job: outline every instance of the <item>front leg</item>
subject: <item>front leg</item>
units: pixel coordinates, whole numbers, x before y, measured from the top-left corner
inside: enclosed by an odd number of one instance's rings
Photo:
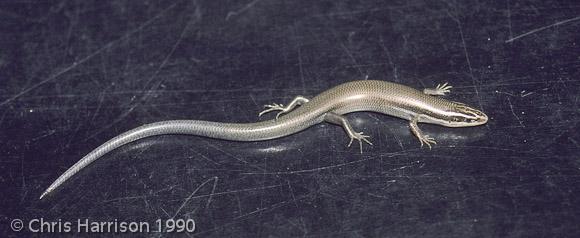
[[[346,132],[350,139],[350,143],[349,141],[348,147],[350,147],[354,139],[358,140],[360,146],[360,150],[362,154],[362,141],[363,141],[371,145],[373,144],[368,140],[369,136],[365,135],[363,135],[363,132],[358,132],[354,131],[354,130],[346,118],[346,117],[343,116],[332,112],[328,112],[325,116],[324,120],[327,122],[338,125],[342,126],[343,128]]]
[[[425,143],[431,150],[431,143],[436,144],[436,142],[434,139],[427,135],[423,134],[423,133],[419,128],[417,122],[418,124],[419,117],[422,115],[416,115],[410,122],[410,128],[413,133],[419,140],[422,148]]]
[[[443,85],[439,84],[434,89],[430,88],[427,88],[423,90],[423,93],[428,95],[437,96],[443,96],[447,93],[450,93],[450,89],[453,87],[450,85],[447,84],[449,83],[444,83]]]
[[[296,107],[306,103],[310,100],[302,96],[296,96],[290,103],[288,106],[284,107],[284,105],[275,103],[271,105],[266,105],[263,107],[268,108],[259,113],[260,118],[263,114],[268,113],[274,111],[280,111],[276,116],[276,120],[281,115],[291,111]]]

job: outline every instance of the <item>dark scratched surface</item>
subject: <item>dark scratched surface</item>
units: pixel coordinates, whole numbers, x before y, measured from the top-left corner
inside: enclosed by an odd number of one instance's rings
[[[576,237],[580,234],[580,3],[576,1],[507,0],[503,1],[269,1],[97,1],[65,0],[61,1],[1,1],[0,6],[0,237],[31,236],[28,225],[32,219],[67,222],[88,219],[92,221],[144,221],[153,224],[156,219],[194,219],[196,231],[182,236],[223,237]],[[171,119],[197,119],[228,122],[254,122],[265,103],[286,103],[298,94],[311,97],[335,84],[367,78],[397,82],[420,89],[448,81],[454,88],[448,98],[479,107],[491,117],[488,125],[470,128],[447,128],[421,124],[421,128],[439,142],[433,149],[422,148],[403,120],[372,113],[354,113],[348,116],[356,129],[370,135],[374,146],[347,148],[348,139],[341,128],[331,125],[318,125],[292,136],[264,142],[234,142],[188,136],[163,136],[145,139],[113,151],[85,169],[44,200],[37,198],[50,183],[88,152],[114,136],[145,123]],[[165,237],[173,234],[152,232],[117,236]],[[10,226],[14,219],[22,219],[25,231],[15,232]],[[84,236],[88,233],[65,232],[54,229],[52,235]]]

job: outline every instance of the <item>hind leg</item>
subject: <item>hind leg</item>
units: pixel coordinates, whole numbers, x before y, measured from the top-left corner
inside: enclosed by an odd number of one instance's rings
[[[354,131],[354,130],[347,119],[343,116],[335,113],[330,112],[325,115],[324,120],[330,123],[342,126],[343,128],[346,132],[350,139],[350,141],[348,145],[348,147],[350,147],[354,139],[358,140],[360,146],[360,150],[362,154],[362,143],[363,141],[371,145],[373,144],[368,140],[369,136],[365,135],[363,135],[363,132],[358,132]]]
[[[275,111],[281,111],[276,115],[276,119],[281,115],[289,112],[296,108],[298,106],[306,103],[310,100],[302,96],[296,96],[285,108],[283,104],[279,104],[275,103],[270,105],[266,105],[263,107],[268,108],[259,113],[259,117],[263,115],[264,114]]]

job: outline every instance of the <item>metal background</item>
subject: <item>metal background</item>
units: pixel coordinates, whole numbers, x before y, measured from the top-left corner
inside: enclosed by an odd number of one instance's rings
[[[82,217],[97,221],[150,221],[172,218],[194,218],[197,224],[195,235],[203,237],[376,237],[381,236],[404,237],[525,237],[540,236],[578,237],[580,220],[580,128],[579,124],[580,70],[580,4],[576,1],[509,0],[505,1],[269,1],[123,1],[72,0],[66,1],[1,1],[0,7],[0,235],[9,237],[27,234],[14,232],[7,226],[13,218],[73,221]],[[365,146],[363,155],[356,147],[347,149],[348,138],[339,126],[319,125],[292,136],[265,142],[233,142],[188,136],[163,136],[142,140],[119,149],[98,160],[44,200],[37,197],[57,177],[88,152],[114,136],[145,123],[171,119],[197,119],[228,122],[254,122],[265,103],[286,103],[297,95],[312,96],[336,84],[366,78],[393,81],[420,89],[448,81],[454,88],[448,98],[476,106],[491,116],[487,126],[455,129],[422,124],[420,127],[439,142],[432,150],[420,148],[418,140],[409,132],[407,121],[372,113],[356,113],[349,115],[356,129],[370,135],[374,146]],[[160,237],[169,234],[151,233],[140,236]]]

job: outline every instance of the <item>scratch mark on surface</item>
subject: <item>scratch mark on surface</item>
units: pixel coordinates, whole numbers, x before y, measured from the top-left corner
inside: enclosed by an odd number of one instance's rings
[[[173,185],[171,185],[165,188],[154,191],[153,194],[157,194],[156,195],[161,193],[164,192],[173,190],[173,189],[178,186],[175,184]]]
[[[401,150],[405,150],[404,146],[401,140],[397,135],[397,133],[393,133],[393,130],[390,129],[390,127],[386,127],[386,129],[395,139],[398,143],[401,149]],[[381,123],[382,121],[373,114],[369,114],[369,117],[373,118],[376,122]],[[384,133],[384,137],[387,142],[390,134]],[[378,137],[379,139],[382,137]],[[382,143],[378,143],[376,144],[380,144]]]
[[[203,198],[212,196],[213,197],[222,195],[237,194],[242,192],[246,192],[264,190],[281,187],[280,186],[282,185],[273,185],[269,186],[264,186],[255,188],[241,189],[229,191],[221,192],[213,192],[210,194],[206,194],[194,196],[190,195],[187,199],[191,200],[192,199]],[[140,198],[147,196],[145,195],[141,195],[143,196],[138,196],[120,197],[102,201],[102,203],[114,202],[123,200],[142,199]],[[204,182],[204,184],[214,179],[215,178],[212,178]]]
[[[143,85],[149,85],[169,61],[169,60],[173,55],[175,51],[185,36],[186,32],[188,31],[189,27],[201,19],[201,12],[199,8],[196,8],[194,16],[187,23],[182,30],[178,38],[167,55],[164,58],[155,71],[147,80]],[[114,125],[121,121],[137,108],[139,106],[143,104],[150,96],[154,94],[155,90],[165,81],[165,79],[161,79],[150,87],[143,96],[142,96],[137,100],[123,113],[115,119],[110,123],[105,126],[101,127],[99,131],[95,132],[89,139],[95,136],[108,129]],[[133,96],[136,97],[137,95]]]
[[[394,63],[391,55],[389,50],[388,49],[385,45],[382,37],[380,38],[381,46],[385,52],[387,56],[388,62],[390,65],[392,69],[394,78],[398,81],[398,71],[397,67]]]
[[[448,10],[447,13],[450,17],[451,19],[455,21],[458,27],[461,39],[465,57],[466,59],[470,74],[473,84],[476,97],[478,101],[479,107],[482,110],[484,110],[479,92],[477,85],[477,80],[474,75],[468,51],[467,52],[467,47],[464,35],[463,33],[461,21],[459,19],[456,15],[452,15]]]
[[[212,199],[214,194],[215,194],[216,187],[219,179],[216,175],[214,178],[215,179],[214,182],[212,189],[212,190],[209,196],[206,204],[206,208],[209,208],[210,202],[211,204],[211,199]]]
[[[105,93],[106,92],[93,93],[95,92],[85,93],[74,93],[42,95],[32,95],[26,98],[34,99],[51,98],[61,98],[84,97],[96,97],[102,93],[108,96],[114,95],[139,94],[150,91],[154,92],[155,94],[168,93],[226,93],[249,92],[247,93],[256,92],[269,92],[273,90],[270,88],[253,88],[251,89],[205,89],[201,90],[195,89],[161,90],[154,89],[152,90],[127,90],[123,91],[119,90]],[[284,92],[297,92],[300,90],[293,88],[285,88],[283,89],[276,89]],[[320,91],[326,89],[321,87],[309,87],[309,91],[315,92]],[[368,66],[379,65],[386,65],[384,64],[373,64]]]
[[[580,20],[580,16],[579,16],[572,18],[558,22],[555,23],[550,25],[534,29],[530,31],[525,33],[509,39],[504,42],[506,43],[512,42],[514,41],[521,38],[538,32],[554,27],[561,25],[578,20]]]
[[[301,218],[299,221],[299,224],[292,222],[293,221],[289,219],[286,221],[292,225],[292,226],[297,227],[301,232],[302,230],[303,236],[301,237],[306,237],[308,231],[304,222]]]
[[[509,33],[509,37],[512,38],[513,36],[512,28],[511,15],[510,0],[507,0],[507,15],[508,25]]]
[[[301,47],[299,44],[297,48],[297,52],[298,50],[299,69],[301,80],[302,87],[303,91],[302,93],[304,94],[306,93],[306,89],[305,85],[306,85],[304,76],[303,67],[302,56],[301,51]]]
[[[260,212],[260,213],[268,210],[272,210],[277,208],[282,207],[289,203],[289,200],[285,200],[287,201],[282,201],[278,203],[272,204],[271,206],[264,208],[259,208],[255,211],[244,214],[233,218],[234,221],[223,224],[218,225],[220,226],[215,226],[210,229],[205,230],[201,231],[198,233],[195,234],[198,235],[209,233],[218,230],[222,230],[222,228],[229,226],[233,224],[238,223],[237,220],[245,219],[246,218],[256,213]],[[303,195],[297,198],[300,200],[304,199],[308,197],[308,195]]]
[[[520,93],[522,98],[525,97],[529,96],[535,93],[536,92],[527,92],[524,90]]]
[[[2,112],[2,117],[0,119],[0,126],[2,124],[5,118],[7,113],[8,113],[9,110],[5,110],[3,114]]]
[[[242,8],[236,11],[232,11],[228,12],[228,13],[225,18],[225,21],[228,21],[230,17],[239,15],[240,14],[248,10],[254,6],[254,5],[260,1],[261,0],[254,0]]]
[[[241,204],[241,200],[240,199],[239,194],[234,194],[235,197],[237,202],[238,208],[238,213],[241,214],[243,213]]]
[[[198,155],[205,160],[213,163],[217,165],[221,165],[221,164],[200,153],[192,148],[188,150]]]
[[[166,217],[170,217],[169,213],[162,207],[158,207],[166,214]]]
[[[417,3],[413,3],[405,2],[405,4],[396,6],[380,7],[373,8],[360,10],[342,11],[333,12],[329,13],[324,13],[311,15],[310,17],[318,17],[323,16],[325,17],[344,16],[360,14],[364,14],[369,15],[376,12],[387,11],[397,10],[401,10],[416,7],[423,7],[424,5],[425,4]]]
[[[153,80],[165,66],[167,64],[177,48],[182,41],[191,25],[201,19],[200,9],[196,7],[196,12],[193,18],[189,20],[182,30],[178,38],[167,55],[166,56],[156,70],[146,82],[145,85],[150,84]],[[161,78],[161,80],[148,89],[141,99],[141,101],[145,100],[153,94],[153,91],[157,89],[165,80]],[[137,102],[134,106],[140,105]]]
[[[249,96],[251,100],[257,108],[261,108],[260,107],[257,102],[255,98],[252,94],[249,94]]]
[[[218,177],[216,176],[205,181],[200,185],[192,192],[188,198],[186,198],[179,208],[177,210],[173,216],[172,219],[176,217],[185,206],[193,197],[201,187],[202,187],[209,182],[213,180],[215,181],[214,184],[214,189],[216,181],[217,183]],[[211,197],[214,193],[214,191],[213,190],[211,195],[210,193],[210,199],[209,197],[208,202],[210,201]]]
[[[311,169],[307,169],[290,171],[285,171],[263,172],[254,172],[242,173],[240,174],[247,175],[262,175],[267,174],[271,175],[292,174],[307,173],[314,172],[318,172],[324,170],[330,169],[337,168],[353,164],[362,163],[371,160],[381,158],[379,157],[372,157],[370,158],[362,159],[339,164],[332,165],[319,167]],[[391,153],[390,152],[388,157],[392,157],[398,155],[406,153],[406,151],[402,151],[402,152]]]
[[[29,190],[27,189],[26,188],[26,177],[24,171],[24,156],[22,156],[20,161],[21,177],[21,188],[23,193],[22,193],[20,202],[24,202],[25,197]]]
[[[67,142],[64,146],[64,148],[69,148],[71,144],[72,144],[75,137],[79,131],[83,123],[80,122],[80,119],[79,122],[80,123],[76,123],[77,125],[74,130],[75,131],[69,134],[70,136]]]
[[[49,82],[70,71],[80,65],[88,61],[97,55],[101,53],[110,48],[117,43],[128,38],[138,32],[139,32],[155,20],[163,15],[172,8],[178,4],[175,3],[163,10],[161,12],[145,22],[135,29],[126,33],[121,37],[106,44],[92,53],[79,60],[74,62],[70,65],[51,75],[47,78],[29,87],[1,102],[0,103],[0,107],[1,107],[11,102],[25,94]]]
[[[292,190],[292,186],[289,180],[286,181],[288,186],[289,191],[294,203],[295,207],[298,209],[299,207],[297,203],[296,197],[293,188]]]
[[[497,90],[496,89],[495,93],[508,95],[509,96],[515,97],[516,95],[513,94],[508,92],[505,92]]]
[[[515,118],[516,118],[521,126],[522,127],[526,127],[523,124],[522,120],[518,117],[514,110],[513,106],[510,99],[508,98],[507,98],[510,109],[510,110]]]
[[[55,129],[52,129],[45,131],[41,134],[38,136],[31,139],[29,140],[32,142],[34,142],[40,139],[53,135],[56,131]]]
[[[300,39],[297,30],[297,24],[298,23],[294,22],[292,29],[293,36],[297,50],[298,58],[298,65],[300,74],[301,84],[301,90],[302,88],[301,94],[306,94],[306,85],[305,81],[303,65],[302,52],[301,50],[302,46],[299,39]]]
[[[245,217],[250,216],[257,213],[262,213],[266,211],[275,209],[283,206],[289,202],[289,200],[287,200],[285,201],[279,202],[267,207],[261,207],[257,209],[254,211],[238,216],[233,218],[233,220],[237,220]]]
[[[208,146],[213,148],[214,149],[219,151],[226,155],[227,155],[237,160],[246,164],[250,164],[248,162],[237,156],[227,152],[224,150],[218,147],[213,145],[213,144],[206,142],[205,142]]]
[[[104,101],[105,96],[105,92],[114,84],[110,84],[109,86],[99,93],[98,100],[98,102],[97,107],[93,113],[93,115],[91,119],[90,118],[90,122],[95,121],[96,117],[98,114],[101,108]]]
[[[353,62],[354,65],[359,65],[357,61],[354,57],[351,52],[345,45],[341,43],[341,46],[345,51],[349,57]],[[360,68],[361,67],[356,67],[359,72],[360,73],[363,78],[365,74],[364,74]]]

